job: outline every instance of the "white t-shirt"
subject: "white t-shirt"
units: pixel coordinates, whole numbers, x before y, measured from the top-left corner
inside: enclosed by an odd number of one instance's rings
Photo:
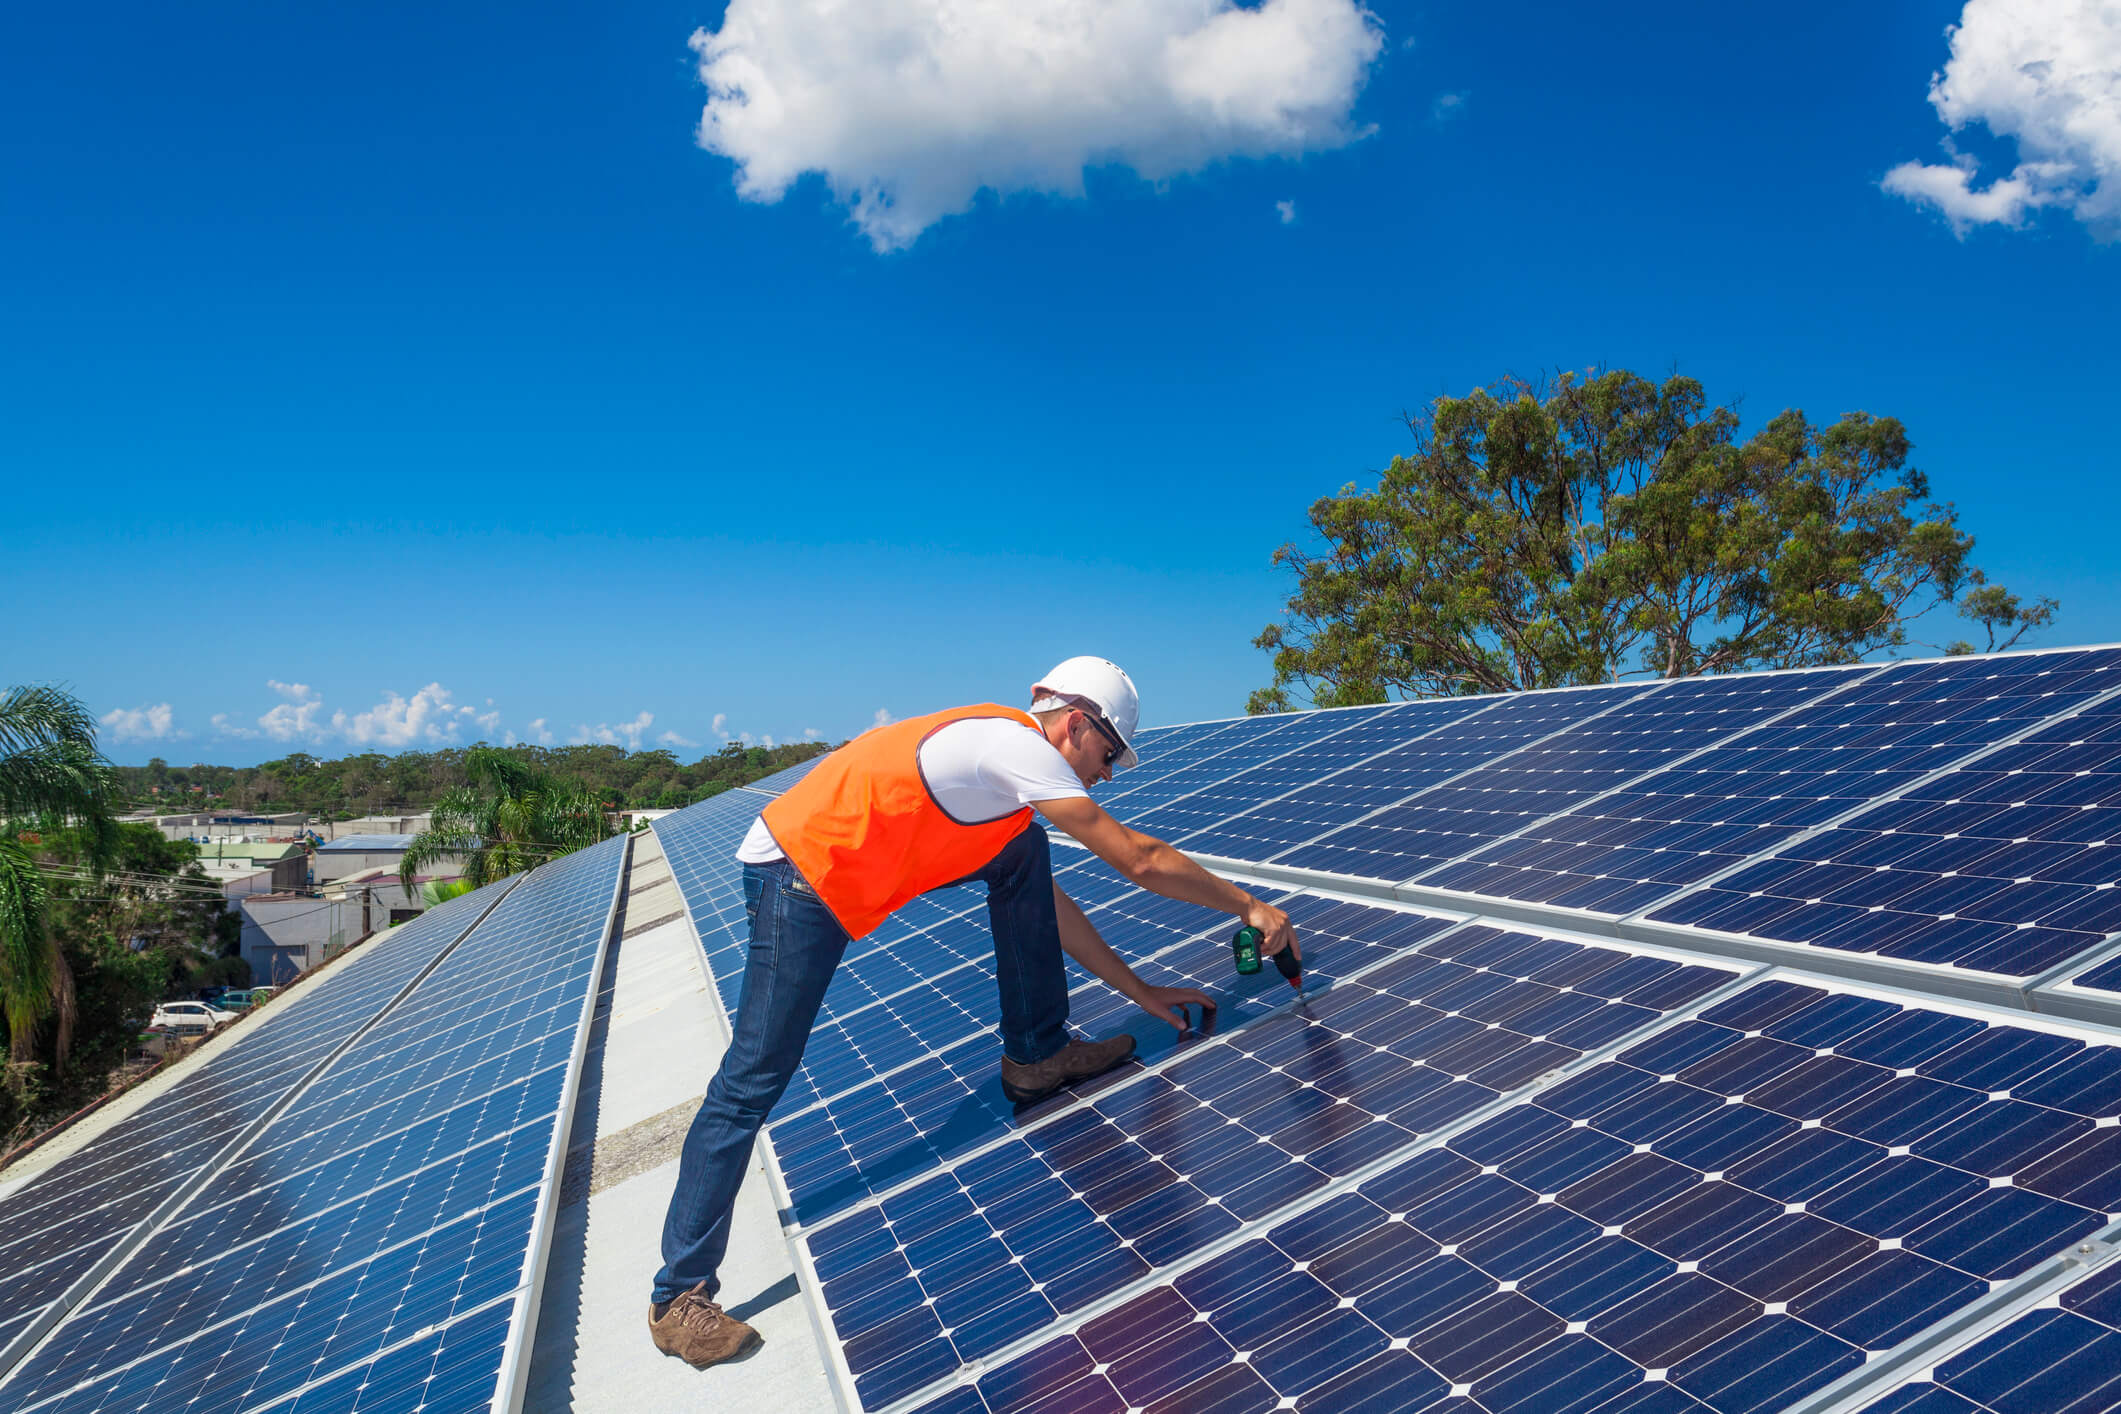
[[[1059,799],[1086,797],[1088,793],[1063,757],[1043,736],[1014,721],[994,717],[957,721],[936,731],[918,748],[919,767],[935,799],[950,816],[964,823],[981,823],[1006,817],[1027,805]],[[755,820],[735,856],[743,863],[768,863],[784,856],[762,820]]]

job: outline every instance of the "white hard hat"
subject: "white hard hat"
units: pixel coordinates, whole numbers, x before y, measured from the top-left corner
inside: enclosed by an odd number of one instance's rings
[[[1094,706],[1119,736],[1123,750],[1114,763],[1115,772],[1138,765],[1138,756],[1130,744],[1140,718],[1138,694],[1129,676],[1112,661],[1092,656],[1077,656],[1061,662],[1032,686],[1034,710],[1042,698],[1081,699]]]

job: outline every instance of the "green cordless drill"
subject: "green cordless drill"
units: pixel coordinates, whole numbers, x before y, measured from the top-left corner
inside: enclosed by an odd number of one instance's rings
[[[1261,971],[1261,959],[1260,946],[1263,936],[1259,929],[1246,924],[1238,930],[1232,940],[1235,969],[1240,975],[1255,975]],[[1295,988],[1302,992],[1301,962],[1289,947],[1273,954],[1273,960],[1279,972]]]

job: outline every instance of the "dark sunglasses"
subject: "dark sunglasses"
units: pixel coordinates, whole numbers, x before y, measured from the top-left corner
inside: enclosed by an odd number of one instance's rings
[[[1107,752],[1104,758],[1104,765],[1110,769],[1127,748],[1116,732],[1104,722],[1098,714],[1084,711],[1083,714],[1097,732],[1111,744],[1111,750]]]

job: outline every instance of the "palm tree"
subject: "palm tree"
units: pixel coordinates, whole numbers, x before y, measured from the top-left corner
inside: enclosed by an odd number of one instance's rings
[[[481,744],[468,749],[463,762],[468,784],[445,792],[433,806],[429,828],[415,837],[401,859],[400,880],[409,893],[419,872],[451,859],[463,859],[463,877],[473,888],[530,869],[554,857],[596,843],[614,833],[599,797],[587,788],[546,775],[515,753]]]
[[[45,929],[46,891],[34,852],[34,827],[74,823],[88,842],[88,864],[99,871],[115,849],[116,828],[108,810],[112,770],[97,748],[96,722],[76,698],[54,686],[17,686],[0,693],[0,1014],[6,1017],[11,1061],[30,1061],[37,1031],[47,1017],[56,1017],[55,1068],[63,1070],[77,1014],[72,975],[59,946]]]

